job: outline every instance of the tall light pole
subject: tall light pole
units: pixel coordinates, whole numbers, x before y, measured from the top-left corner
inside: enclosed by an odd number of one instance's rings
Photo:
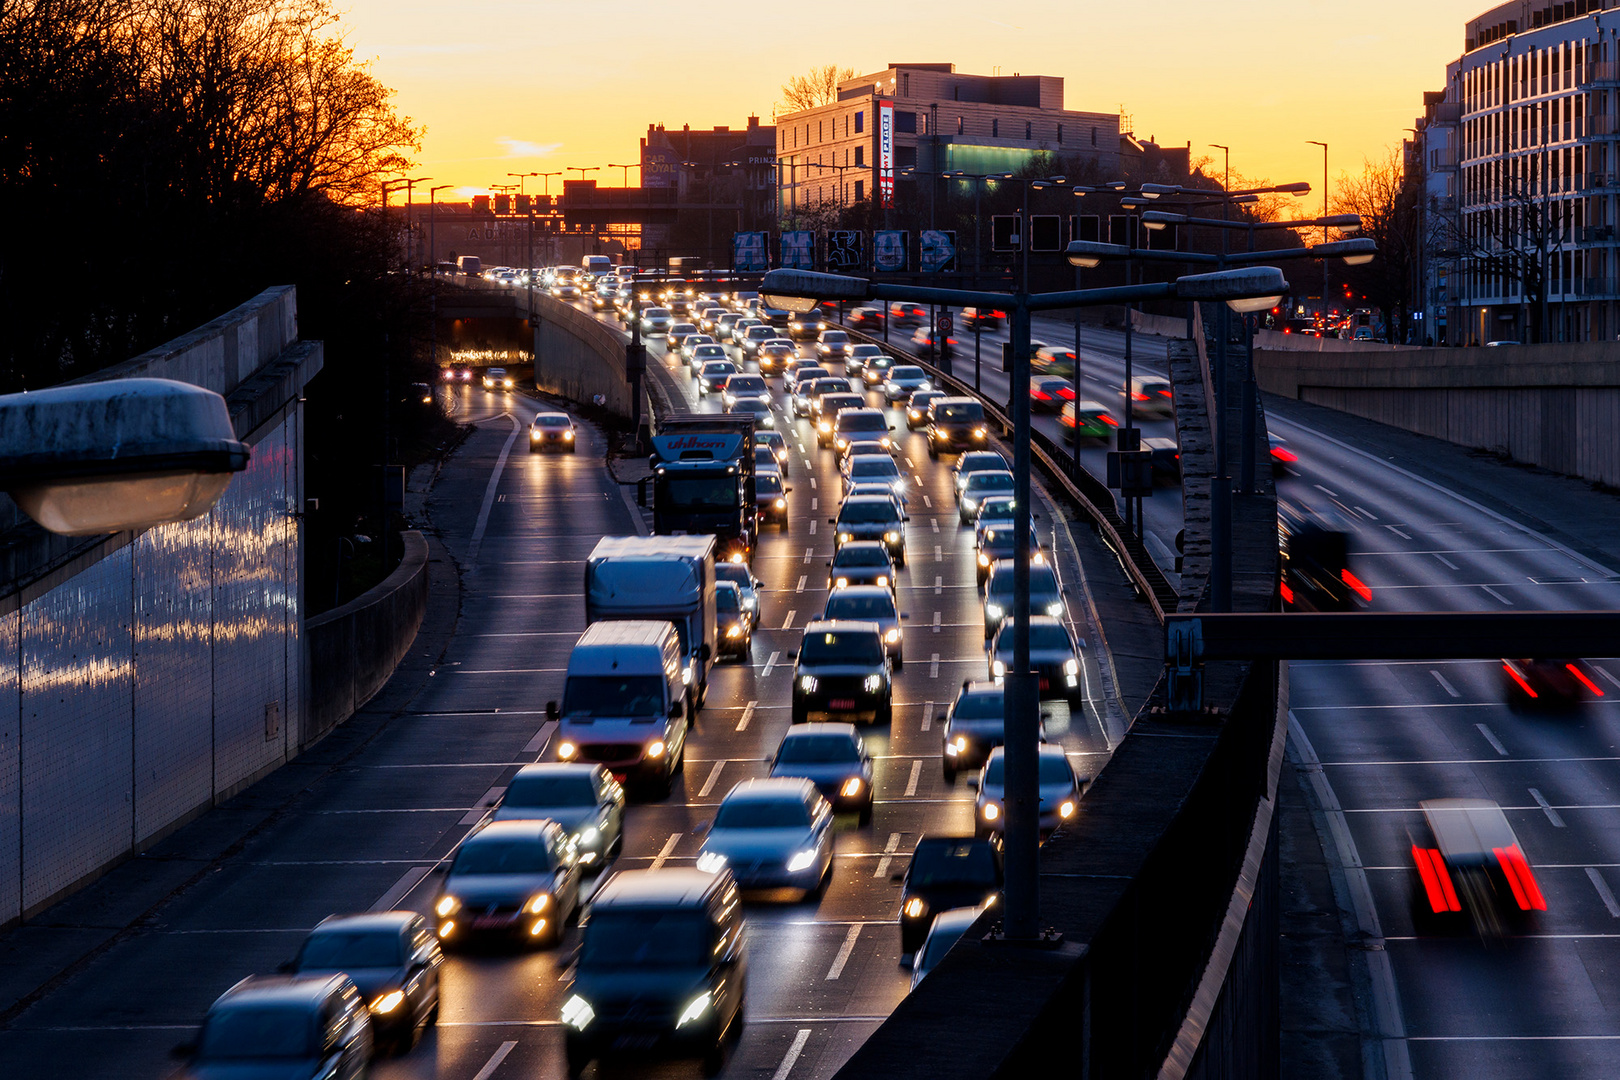
[[[444,184],[429,188],[430,204],[430,258],[433,264],[433,273],[436,277],[438,263],[436,243],[436,205],[435,198],[437,191],[448,189],[454,185]]]
[[[1324,181],[1323,186],[1323,211],[1322,215],[1324,219],[1330,216],[1328,143],[1314,140],[1306,140],[1307,144],[1321,147],[1323,152]],[[1323,265],[1322,314],[1324,326],[1324,338],[1328,319],[1330,290],[1329,285],[1329,265],[1324,261]],[[1324,226],[1322,233],[1322,243],[1328,242],[1328,229]]]
[[[628,189],[628,169],[633,168],[641,169],[642,165],[638,163],[627,164],[609,163],[608,168],[619,168],[623,171],[622,178],[624,187]]]

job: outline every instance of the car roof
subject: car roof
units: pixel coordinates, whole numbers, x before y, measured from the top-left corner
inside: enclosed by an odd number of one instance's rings
[[[876,453],[868,453],[863,452],[847,455],[846,462],[853,467],[854,463],[862,461],[878,461],[887,463],[891,465],[896,465],[893,457],[886,452]],[[854,446],[864,442],[876,442],[873,440],[861,440],[850,444]]]
[[[491,821],[462,839],[462,846],[480,843],[521,840],[540,841],[560,827],[546,819],[518,819],[512,820]]]
[[[858,729],[852,723],[830,722],[808,722],[791,727],[783,738],[782,742],[817,736],[844,735],[855,741],[859,741]]]
[[[975,907],[951,908],[936,915],[931,924],[930,935],[940,932],[962,934],[976,922],[982,910]]]
[[[854,504],[863,505],[881,502],[893,506],[894,500],[892,495],[874,494],[854,494],[844,501],[844,507]]]
[[[1499,805],[1491,800],[1464,798],[1425,800],[1420,806],[1439,847],[1446,858],[1479,857],[1517,843],[1515,835]]]
[[[835,586],[830,592],[829,597],[838,595],[853,596],[864,596],[881,597],[892,601],[893,595],[886,586],[868,585],[846,585],[842,586]]]
[[[262,1004],[317,1006],[350,979],[343,973],[312,975],[253,975],[243,979],[229,989],[215,1001],[210,1011],[223,1005]]]
[[[839,554],[853,550],[858,552],[865,550],[877,549],[882,551],[887,558],[888,554],[887,548],[882,541],[872,540],[853,540],[845,543],[834,554],[835,561]]]
[[[1061,758],[1067,762],[1067,755],[1061,745],[1043,742],[1037,745],[1038,757]],[[991,750],[987,762],[1005,756],[1005,746],[997,746]]]
[[[877,623],[863,620],[839,619],[817,619],[805,624],[803,636],[807,637],[816,633],[845,633],[862,632],[880,636],[881,630]]]
[[[346,930],[373,930],[402,932],[414,922],[422,917],[418,912],[407,910],[380,911],[328,916],[316,925],[312,933]]]
[[[803,802],[807,795],[815,791],[815,785],[808,779],[792,777],[779,777],[775,778],[746,780],[736,784],[724,798],[722,803],[739,802],[773,802],[791,798]]]
[[[535,776],[595,776],[599,770],[605,771],[604,766],[593,763],[569,762],[538,762],[522,766],[513,777],[514,781],[521,778]]]
[[[683,906],[699,904],[723,882],[729,880],[729,875],[708,873],[694,868],[666,867],[667,868],[616,871],[591,896],[592,909],[608,909],[621,906]]]

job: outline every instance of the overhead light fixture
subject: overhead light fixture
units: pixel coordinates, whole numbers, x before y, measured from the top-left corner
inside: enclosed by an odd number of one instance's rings
[[[1345,214],[1332,216],[1322,219],[1322,223],[1327,227],[1336,228],[1342,232],[1352,234],[1361,232],[1362,222],[1359,214]]]
[[[1311,191],[1311,185],[1306,182],[1295,182],[1276,186],[1274,190],[1280,193],[1286,193],[1301,197],[1307,194]]]
[[[1130,255],[1131,249],[1123,245],[1119,245],[1089,241],[1074,241],[1069,244],[1066,250],[1066,257],[1070,264],[1082,268],[1093,268],[1099,265],[1102,260],[1108,258],[1124,258]]]
[[[1151,210],[1143,213],[1141,217],[1142,222],[1148,229],[1156,231],[1163,230],[1169,225],[1174,224],[1178,225],[1187,223],[1188,219],[1187,215],[1173,212]]]
[[[1370,238],[1358,237],[1350,239],[1314,245],[1310,250],[1314,256],[1322,258],[1341,258],[1346,265],[1354,266],[1365,265],[1373,261],[1377,253],[1377,243]]]
[[[1277,305],[1290,288],[1280,268],[1265,266],[1257,266],[1223,270],[1177,278],[1175,282],[1177,297],[1184,300],[1222,302],[1237,313],[1249,313],[1267,310]]]
[[[796,313],[810,312],[821,301],[859,301],[869,298],[870,284],[869,280],[842,275],[790,269],[777,269],[767,272],[760,287],[761,298],[770,306]]]

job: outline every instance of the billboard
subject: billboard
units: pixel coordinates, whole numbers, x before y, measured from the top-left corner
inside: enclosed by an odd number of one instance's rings
[[[863,253],[863,235],[860,231],[850,230],[834,230],[827,233],[826,254],[826,268],[832,272],[849,272],[862,269],[864,265]]]
[[[1062,218],[1058,215],[1032,215],[1029,222],[1030,240],[1030,250],[1038,252],[1054,252],[1063,250],[1064,246],[1062,239]]]
[[[879,205],[884,208],[892,208],[894,204],[894,110],[892,100],[879,100],[878,148],[878,180],[880,200]]]
[[[907,270],[910,244],[909,232],[902,230],[879,230],[874,233],[873,256],[873,268],[878,271],[887,272],[903,272]]]
[[[745,272],[763,272],[769,269],[768,232],[740,232],[733,235],[733,270]]]
[[[953,272],[957,269],[956,254],[957,233],[953,230],[923,230],[920,235],[920,250],[919,269],[924,272]]]
[[[780,267],[790,269],[815,270],[815,232],[808,230],[782,231],[780,239]]]
[[[669,188],[677,186],[682,157],[676,149],[670,146],[644,145],[642,149],[642,186],[649,188]]]

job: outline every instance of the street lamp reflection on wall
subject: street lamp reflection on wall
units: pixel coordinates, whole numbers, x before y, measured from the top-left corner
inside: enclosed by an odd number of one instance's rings
[[[233,473],[245,470],[251,450],[236,438],[226,403],[219,394],[195,385],[164,379],[135,378],[56,387],[34,392],[0,395],[0,485],[27,515],[49,531],[69,536],[91,536],[188,520],[207,514],[226,490]]]

